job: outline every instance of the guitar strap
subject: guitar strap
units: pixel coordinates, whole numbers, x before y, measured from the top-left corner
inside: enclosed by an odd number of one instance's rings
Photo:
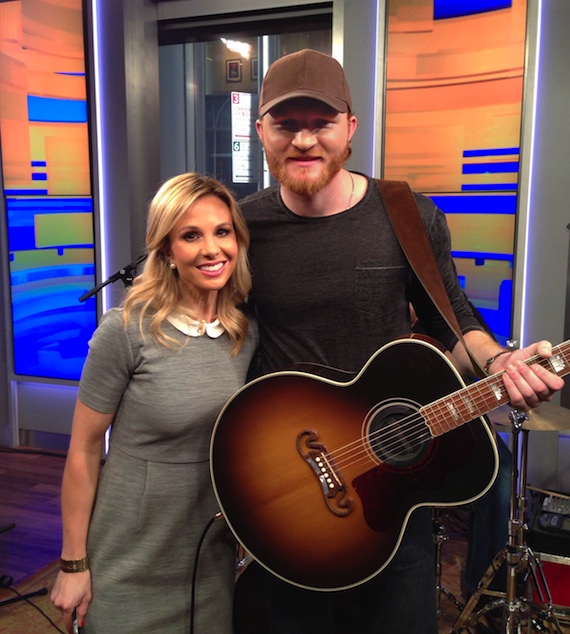
[[[454,311],[445,288],[435,259],[434,254],[412,192],[407,182],[403,181],[376,179],[377,183],[391,223],[410,265],[436,307],[450,328],[462,343],[470,359],[477,377],[481,378],[487,376],[466,344]]]

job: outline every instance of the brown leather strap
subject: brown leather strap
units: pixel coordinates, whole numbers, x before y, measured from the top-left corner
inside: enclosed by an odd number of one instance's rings
[[[412,192],[407,182],[390,180],[377,179],[377,183],[390,220],[401,246],[414,272],[438,310],[450,328],[462,343],[473,365],[476,376],[482,377],[486,375],[464,341],[463,335],[442,280],[439,269],[435,260],[434,254]]]

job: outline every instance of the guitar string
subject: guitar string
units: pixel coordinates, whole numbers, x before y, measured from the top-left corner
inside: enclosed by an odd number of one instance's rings
[[[345,468],[363,461],[373,462],[372,466],[378,465],[380,460],[371,447],[375,441],[387,437],[389,442],[383,441],[382,449],[393,452],[396,457],[404,452],[400,439],[403,433],[416,435],[407,437],[408,441],[417,442],[424,442],[442,435],[463,424],[476,419],[506,403],[508,397],[501,377],[505,372],[501,372],[476,382],[467,387],[463,387],[458,390],[424,406],[409,416],[398,420],[370,434],[368,438],[362,437],[332,451],[323,451],[323,455],[332,463],[335,469]],[[568,360],[565,348],[570,348],[570,341],[553,348],[553,355],[561,356],[565,364],[563,376],[567,373]],[[463,422],[451,425],[444,425],[452,416],[449,407],[449,403],[457,400],[457,415]],[[523,362],[527,364],[537,363],[551,370],[551,360],[535,355]],[[472,395],[471,399],[456,398],[463,393]],[[425,412],[432,424],[431,428],[422,412]],[[399,436],[393,434],[394,430],[399,431]],[[437,430],[432,434],[431,429]],[[486,392],[481,391],[486,387]]]
[[[444,413],[440,416],[433,416],[435,420],[440,422],[449,420],[451,414],[447,406],[448,401],[457,400],[457,396],[462,392],[479,392],[478,397],[468,400],[468,405],[465,399],[461,399],[459,404],[463,406],[463,410],[459,409],[459,413],[463,414],[464,422],[469,422],[497,408],[502,404],[496,397],[497,393],[506,399],[506,392],[501,377],[503,372],[481,380],[465,388],[461,388],[455,392],[447,395],[427,405],[421,407],[421,410],[426,411],[439,407]],[[404,418],[396,421],[392,424],[372,433],[370,439],[375,440],[377,436],[390,433],[395,429],[401,432],[401,426],[406,423],[408,419]],[[361,446],[363,439],[361,438],[333,452],[329,452],[331,456],[342,455],[350,452],[350,445]],[[482,385],[495,383],[492,390],[487,396],[480,393]],[[536,355],[526,360],[526,363],[532,363],[539,359],[543,366],[548,364],[548,360]],[[425,429],[425,416],[421,415],[415,420],[420,426],[423,433]],[[429,432],[426,439],[440,435],[457,427],[459,425],[453,425],[441,433],[433,436]],[[478,405],[478,411],[467,414],[470,405]],[[480,407],[482,402],[485,407]],[[413,419],[408,416],[413,424]]]
[[[369,435],[368,440],[364,437],[350,443],[336,450],[326,453],[328,459],[333,461],[336,468],[345,468],[363,460],[371,460],[371,453],[375,455],[371,445],[379,443],[384,453],[392,459],[407,452],[400,439],[404,436],[408,444],[423,443],[458,427],[458,425],[449,426],[439,434],[432,434],[425,417],[419,412],[440,407],[443,411],[432,416],[435,422],[441,423],[449,420],[451,414],[447,405],[451,401],[456,400],[461,393],[477,392],[478,396],[468,402],[460,397],[458,417],[463,421],[460,425],[475,419],[501,406],[507,395],[502,379],[503,371],[467,387],[462,388],[425,406],[410,416],[397,420]],[[535,355],[524,362],[528,364],[538,363],[544,367],[549,365],[549,360]],[[493,386],[488,395],[481,394],[481,387]],[[477,412],[473,413],[470,407],[477,406]],[[383,441],[383,437],[387,438],[392,443]],[[566,363],[565,353],[561,353]]]
[[[422,412],[418,412],[385,427],[370,435],[370,442],[357,441],[356,450],[345,452],[337,458],[335,453],[330,459],[341,468],[361,461],[365,458],[370,460],[373,449],[369,445],[378,445],[380,449],[380,456],[385,455],[388,459],[397,457],[409,451],[409,445],[420,444],[444,434],[430,432],[430,427],[426,421],[426,416],[430,418],[430,412],[424,407],[425,416]],[[444,421],[450,417],[449,412],[444,415],[436,409],[431,415],[436,424]],[[482,414],[464,412],[463,420],[465,423],[478,418]],[[446,432],[460,425],[452,425]],[[491,410],[494,406],[490,406],[485,410]],[[395,429],[397,434],[393,435]],[[493,404],[498,407],[498,403]]]
[[[422,443],[435,438],[440,434],[431,434],[429,426],[426,422],[426,417],[419,412],[414,412],[413,414],[393,422],[365,437],[361,438],[338,449],[327,453],[327,458],[339,469],[352,466],[364,460],[371,461],[371,454],[376,455],[371,445],[379,445],[381,453],[392,459],[404,454],[409,450],[406,446]],[[451,415],[443,416],[435,412],[433,419],[443,421]],[[465,418],[465,422],[478,418],[477,413]]]
[[[499,407],[502,403],[496,399],[496,393],[500,393],[502,398],[506,398],[506,392],[499,373],[470,386],[457,391],[420,408],[420,410],[408,416],[395,421],[370,434],[331,452],[327,452],[327,456],[338,468],[350,466],[365,459],[371,460],[371,454],[375,455],[371,445],[379,444],[383,453],[393,459],[409,451],[404,445],[420,444],[433,439],[453,429]],[[433,410],[431,416],[435,423],[448,421],[452,417],[447,404],[451,401],[458,400],[458,395],[464,391],[472,391],[479,394],[467,402],[463,399],[459,399],[457,411],[458,416],[463,422],[458,425],[453,425],[440,433],[430,433],[432,428],[426,421],[426,417],[421,412],[425,412],[430,420],[429,410]],[[481,383],[490,384],[496,383],[490,396],[481,395]],[[473,412],[474,407],[477,411]]]
[[[415,420],[408,416],[409,420],[403,419],[399,420],[398,423],[391,424],[380,430],[371,434],[369,442],[364,438],[355,441],[356,445],[354,449],[344,452],[340,458],[335,457],[338,452],[331,452],[327,453],[328,460],[332,463],[335,468],[342,469],[358,464],[359,462],[372,460],[372,454],[374,454],[374,449],[369,445],[380,444],[381,454],[385,454],[387,458],[395,458],[405,453],[400,439],[390,438],[391,434],[390,427],[395,427],[401,436],[402,428],[404,424],[403,434],[409,434],[411,430],[417,435],[408,437],[410,444],[417,442],[424,442],[433,438],[425,425],[424,418],[420,415]],[[390,444],[383,442],[382,437],[384,436],[393,442]],[[412,428],[416,424],[416,429]]]
[[[371,445],[377,445],[381,456],[385,456],[384,461],[396,458],[408,452],[410,445],[420,444],[438,437],[431,434],[424,418],[420,413],[414,417],[410,416],[406,419],[400,419],[397,423],[393,423],[371,434],[368,441],[364,438],[355,441],[355,448],[346,452],[346,447],[341,448],[340,458],[335,457],[339,451],[326,453],[329,461],[333,461],[336,468],[340,469],[355,465],[363,460],[370,460],[373,453],[379,459]],[[398,437],[393,434],[395,429]]]

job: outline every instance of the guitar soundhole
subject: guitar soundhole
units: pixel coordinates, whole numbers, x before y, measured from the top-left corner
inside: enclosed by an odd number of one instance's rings
[[[365,422],[366,427],[365,432],[368,438],[369,446],[375,457],[384,463],[395,466],[402,467],[412,466],[423,459],[427,454],[430,448],[431,436],[423,419],[418,412],[420,405],[404,400],[400,400],[392,402],[385,402],[376,406],[368,415]]]

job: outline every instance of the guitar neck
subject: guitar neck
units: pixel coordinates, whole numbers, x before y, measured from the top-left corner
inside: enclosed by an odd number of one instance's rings
[[[438,437],[474,419],[490,412],[508,402],[508,396],[503,381],[503,371],[485,378],[429,404],[422,407],[419,412],[424,418],[433,437]],[[570,340],[554,347],[552,357],[544,358],[537,355],[524,361],[528,365],[538,364],[561,377],[570,372]]]

